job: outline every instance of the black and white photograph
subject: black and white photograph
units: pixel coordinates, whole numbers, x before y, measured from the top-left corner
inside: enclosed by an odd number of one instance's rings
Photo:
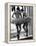
[[[28,6],[16,5],[10,5],[10,40],[28,40],[33,39],[33,6]]]

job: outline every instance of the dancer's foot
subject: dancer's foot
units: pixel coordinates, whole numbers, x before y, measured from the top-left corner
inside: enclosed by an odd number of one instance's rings
[[[17,35],[17,39],[19,40],[19,35]]]

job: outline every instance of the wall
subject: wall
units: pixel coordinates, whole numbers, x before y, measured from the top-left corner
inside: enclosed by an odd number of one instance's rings
[[[36,46],[36,42],[25,43],[21,43],[13,44],[7,44],[4,42],[5,38],[5,3],[8,2],[18,2],[29,3],[35,3],[36,5],[36,0],[0,0],[0,46]]]

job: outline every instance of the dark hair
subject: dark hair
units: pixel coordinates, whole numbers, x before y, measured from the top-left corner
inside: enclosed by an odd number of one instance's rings
[[[21,11],[20,10],[19,6],[18,5],[17,10]]]
[[[23,6],[20,7],[22,7],[21,11],[23,11]]]
[[[13,6],[12,9],[12,11],[15,11],[15,6]]]

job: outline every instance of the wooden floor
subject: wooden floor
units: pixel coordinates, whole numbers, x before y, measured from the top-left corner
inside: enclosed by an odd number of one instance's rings
[[[26,37],[28,38],[18,39],[21,40],[30,40],[34,38],[32,37]]]
[[[33,36],[29,36],[27,37],[19,38],[19,40],[32,40],[33,38]],[[18,40],[17,37],[16,38],[12,38],[11,41],[13,40],[14,41]]]

